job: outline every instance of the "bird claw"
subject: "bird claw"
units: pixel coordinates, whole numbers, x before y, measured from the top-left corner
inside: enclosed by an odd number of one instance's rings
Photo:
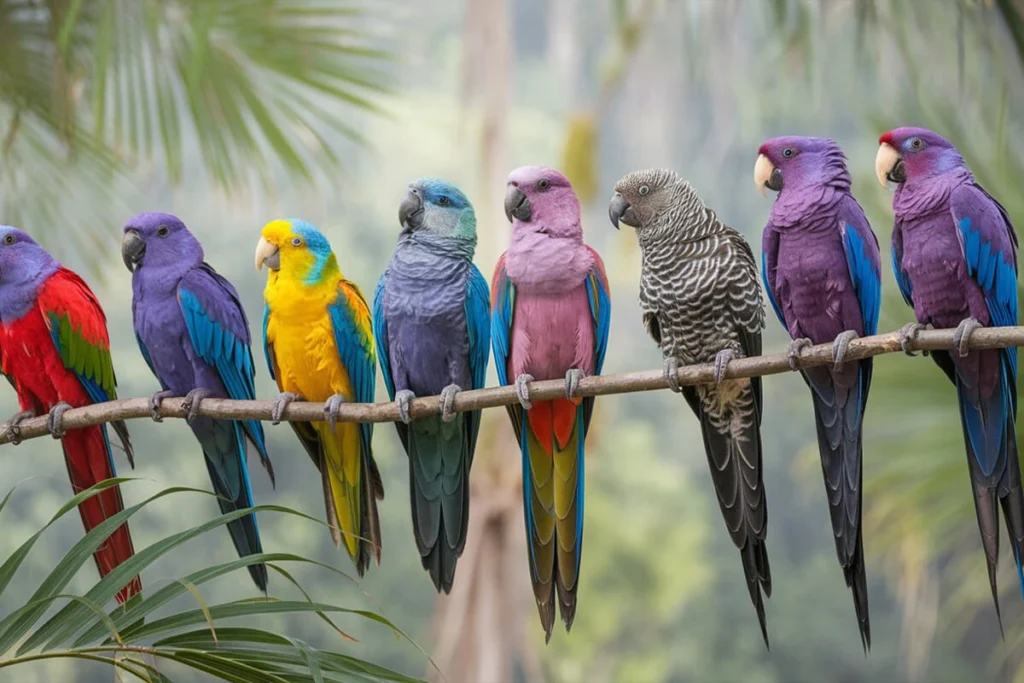
[[[714,361],[714,377],[716,384],[720,384],[725,380],[725,376],[728,369],[728,365],[735,357],[735,352],[731,349],[723,349],[716,354]]]
[[[304,401],[304,397],[297,393],[289,392],[282,392],[273,399],[271,405],[271,421],[272,425],[279,425],[283,418],[283,414],[288,405],[296,401]]]
[[[212,392],[208,389],[200,387],[192,390],[185,395],[182,406],[186,414],[185,417],[186,421],[190,423],[194,421],[199,415],[198,411],[201,401],[212,396]]]
[[[579,382],[586,375],[584,371],[576,368],[572,368],[567,371],[565,377],[565,382],[566,398],[571,401],[575,400]]]
[[[846,330],[838,335],[832,344],[833,369],[836,371],[840,370],[845,360],[850,342],[859,336],[854,330]]]
[[[342,404],[346,402],[345,396],[339,394],[334,394],[327,399],[323,412],[325,419],[328,423],[331,432],[334,433],[336,426],[339,411]]]
[[[412,421],[410,414],[410,401],[415,398],[414,392],[407,390],[401,390],[396,392],[394,400],[398,408],[400,418],[404,424],[409,425]]]
[[[69,404],[62,401],[54,405],[51,409],[47,417],[47,429],[51,436],[56,440],[62,439],[66,434],[62,424],[63,414],[73,407]]]
[[[979,321],[971,317],[961,321],[954,333],[953,342],[953,346],[959,353],[960,357],[967,357],[969,350],[969,342],[971,334],[977,329],[983,327]]]
[[[797,338],[790,342],[787,349],[787,360],[790,368],[794,371],[798,370],[800,359],[803,349],[812,346],[812,341],[808,338]]]
[[[533,375],[523,373],[517,377],[515,383],[516,393],[519,401],[523,409],[528,410],[532,409],[532,403],[530,397],[530,389],[527,383],[534,381]]]
[[[8,440],[12,445],[19,445],[21,442],[20,434],[21,435],[20,423],[27,419],[35,417],[34,411],[23,411],[12,415],[9,419],[3,426],[3,432],[4,438]]]
[[[673,392],[680,393],[681,389],[678,380],[677,371],[678,373],[678,362],[676,358],[672,357],[666,357],[663,363],[663,374],[667,385]]]
[[[901,348],[907,356],[915,357],[917,354],[910,348],[910,344],[914,341],[921,330],[925,329],[925,325],[918,322],[909,322],[902,327],[898,333]],[[928,355],[926,350],[923,354]]]
[[[450,384],[442,389],[440,396],[441,417],[444,422],[451,422],[456,418],[457,414],[453,410],[455,395],[463,390],[457,384]]]
[[[173,396],[174,392],[168,390],[165,390],[154,393],[150,398],[149,404],[151,417],[156,422],[163,422],[163,417],[160,412],[162,401]]]

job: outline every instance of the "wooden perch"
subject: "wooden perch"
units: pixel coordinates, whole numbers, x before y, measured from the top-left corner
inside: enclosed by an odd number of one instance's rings
[[[132,398],[91,405],[67,411],[63,416],[63,428],[74,429],[120,420],[150,418],[149,398]],[[667,389],[662,369],[654,370],[582,378],[578,386],[578,395],[593,396]],[[271,401],[242,401],[210,398],[201,401],[198,414],[216,418],[269,420],[271,416]],[[456,396],[453,409],[458,412],[509,405],[518,402],[514,385],[463,391]],[[726,377],[734,379],[791,372],[786,353],[737,359],[729,364]],[[394,422],[400,419],[395,403],[344,404],[340,409],[338,422]],[[1024,327],[979,328],[969,338],[969,348],[986,349],[1024,346]],[[893,332],[853,340],[848,346],[847,361],[902,351],[898,332]],[[914,351],[952,349],[954,330],[921,330],[910,345]],[[323,420],[324,403],[294,402],[287,407],[282,418],[286,421],[312,422]],[[693,385],[713,382],[713,364],[700,364],[678,368],[679,385]],[[542,400],[563,397],[565,390],[564,379],[530,382],[531,400]],[[802,367],[832,363],[831,343],[804,348],[799,359]],[[410,414],[415,418],[438,415],[440,411],[439,396],[416,398],[410,402]],[[21,440],[47,435],[46,415],[21,422]],[[184,418],[182,398],[168,398],[161,403],[161,414],[167,418]],[[0,424],[0,445],[9,443]]]

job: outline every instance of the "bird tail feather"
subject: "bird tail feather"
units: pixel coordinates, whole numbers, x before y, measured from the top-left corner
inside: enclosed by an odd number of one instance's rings
[[[65,459],[73,491],[77,494],[104,480],[116,476],[107,432],[104,425],[68,431],[63,440]],[[94,558],[100,577],[105,576],[121,563],[133,556],[134,550],[129,528],[127,522],[117,528],[94,553]],[[86,533],[105,520],[124,509],[120,486],[114,486],[104,490],[79,504],[79,510]],[[116,599],[120,605],[142,590],[140,577],[136,575],[117,594]]]
[[[446,423],[438,417],[419,420],[411,426],[408,435],[410,493],[414,535],[424,569],[428,571],[436,590],[450,593],[454,580],[457,562],[465,547],[469,509],[469,437],[465,429],[465,415],[458,415],[454,421]]]
[[[583,405],[566,399],[557,399],[550,401],[536,401],[521,424],[520,442],[523,461],[524,507],[532,581],[540,618],[548,642],[553,630],[556,593],[560,613],[567,631],[571,628],[576,613],[578,581],[582,550],[584,495],[584,462]]]

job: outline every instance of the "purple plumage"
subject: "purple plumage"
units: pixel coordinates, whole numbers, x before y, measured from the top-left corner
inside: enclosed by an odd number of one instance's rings
[[[574,395],[581,376],[600,374],[607,342],[610,313],[607,278],[599,255],[583,243],[579,203],[566,177],[552,169],[534,166],[513,170],[508,179],[505,208],[513,229],[510,249],[499,259],[492,284],[492,342],[500,384],[515,384],[521,403],[508,408],[523,457],[524,507],[532,584],[546,638],[550,639],[554,622],[556,594],[562,620],[569,629],[575,616],[582,547],[584,497],[584,443],[595,399]],[[566,399],[530,402],[528,382],[565,377]]]
[[[763,235],[763,276],[772,306],[793,339],[789,352],[791,366],[797,368],[800,350],[807,345],[833,342],[833,365],[808,368],[800,372],[811,389],[818,443],[838,560],[853,597],[863,649],[870,649],[871,638],[861,522],[862,512],[862,427],[872,373],[872,359],[844,362],[848,342],[856,337],[876,333],[880,302],[880,262],[878,242],[862,210],[850,192],[851,181],[842,150],[831,139],[800,137],[779,137],[763,143],[755,169],[755,184],[780,192]]]
[[[1017,406],[1016,377],[1017,349],[967,350],[970,333],[979,327],[1016,325],[1018,309],[1017,268],[1017,237],[1005,209],[978,184],[955,146],[931,130],[902,127],[882,135],[875,168],[880,184],[898,183],[893,202],[895,217],[892,239],[893,268],[903,297],[913,307],[918,322],[904,326],[903,337],[908,340],[925,324],[939,328],[956,327],[953,352],[935,351],[930,355],[956,386],[978,521],[988,566],[989,581],[998,618],[999,612],[996,577],[998,554],[998,505],[1002,506],[1023,593],[1024,573],[1020,567],[1024,548],[1024,500],[1014,426]]]
[[[254,371],[248,323],[234,287],[205,262],[201,245],[177,216],[160,213],[144,213],[133,217],[125,224],[121,255],[132,274],[134,328],[141,353],[162,387],[151,399],[153,418],[158,421],[160,401],[170,396],[185,396],[188,421],[203,450],[206,467],[223,514],[253,506],[247,464],[247,440],[254,445],[273,482],[273,472],[266,449],[262,424],[257,420],[217,420],[195,413],[200,401],[206,397],[255,400]],[[249,514],[226,524],[239,556],[263,553],[255,514]],[[267,592],[267,571],[262,563],[249,566],[250,575],[260,591]]]

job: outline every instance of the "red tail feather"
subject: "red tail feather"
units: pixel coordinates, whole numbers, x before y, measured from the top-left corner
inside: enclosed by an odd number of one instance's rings
[[[76,494],[103,480],[114,476],[110,466],[105,442],[101,428],[93,427],[85,429],[69,431],[63,441],[66,461],[73,490]],[[105,576],[135,553],[127,524],[123,524],[95,551],[94,557],[100,576]],[[118,512],[122,511],[124,507],[119,487],[111,487],[83,502],[79,507],[83,524],[87,532]],[[140,577],[136,576],[117,595],[118,602],[123,603],[133,595],[141,591]]]

